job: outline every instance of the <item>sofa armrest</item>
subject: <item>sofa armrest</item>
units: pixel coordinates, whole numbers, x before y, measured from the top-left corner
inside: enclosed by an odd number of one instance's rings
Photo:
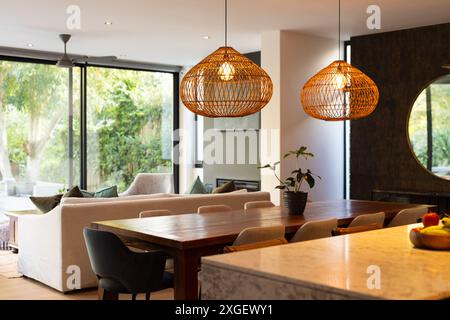
[[[18,244],[19,248],[18,271],[26,276],[37,280],[59,290],[63,289],[61,272],[62,260],[61,235],[61,220],[60,207],[58,206],[47,214],[37,215],[24,215],[19,217],[18,226]]]

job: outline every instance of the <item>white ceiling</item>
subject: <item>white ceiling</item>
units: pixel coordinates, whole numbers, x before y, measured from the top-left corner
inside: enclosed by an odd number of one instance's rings
[[[71,53],[87,55],[115,55],[123,59],[177,65],[192,65],[219,46],[223,44],[223,0],[13,0],[0,0],[0,46],[27,48],[27,43],[32,43],[35,50],[62,51],[62,45],[58,37],[58,33],[70,33],[74,35],[68,47]],[[259,51],[262,32],[268,30],[293,30],[330,38],[337,38],[337,0],[229,0],[229,44],[242,52]],[[382,9],[382,32],[420,26],[450,22],[450,0],[342,0],[342,31],[344,40],[355,35],[375,33],[366,27],[366,6],[377,3]],[[82,24],[80,30],[67,30],[66,25],[66,7],[72,4],[80,5]],[[106,26],[104,21],[112,21],[114,25]],[[205,35],[212,36],[210,40],[201,39]]]

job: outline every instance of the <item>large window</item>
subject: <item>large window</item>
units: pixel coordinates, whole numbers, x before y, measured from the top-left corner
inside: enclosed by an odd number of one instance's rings
[[[118,186],[119,191],[124,191],[132,181],[137,173],[144,172],[172,172],[173,95],[173,75],[165,73],[125,70],[106,68],[89,68],[87,84],[88,89],[87,112],[87,153],[88,157],[87,166],[87,181],[89,190],[94,190],[100,187],[114,185]]]
[[[139,172],[173,172],[173,142],[174,118],[176,114],[174,88],[176,73],[156,72],[89,66],[81,66],[70,69],[56,67],[53,62],[33,60],[13,59],[0,62],[0,196],[50,195],[77,184],[92,191],[105,186],[117,185],[120,192],[124,191]]]
[[[69,110],[68,106],[69,92],[69,70],[47,64],[6,61],[0,61],[0,160],[1,190],[3,194],[18,195],[54,193],[68,185],[70,177],[79,176],[75,171],[79,172],[79,162],[72,157],[69,148]],[[76,67],[73,72],[73,83],[79,87],[79,71]],[[75,123],[79,121],[79,108],[76,108],[73,118]],[[72,136],[73,145],[79,144],[79,136]],[[78,95],[75,99],[75,105],[79,100]],[[77,183],[78,179],[71,183]]]

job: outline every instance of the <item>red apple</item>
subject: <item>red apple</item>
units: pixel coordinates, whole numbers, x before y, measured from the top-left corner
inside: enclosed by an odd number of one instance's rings
[[[425,228],[427,227],[439,225],[440,219],[439,215],[435,213],[426,213],[422,218],[422,222]]]

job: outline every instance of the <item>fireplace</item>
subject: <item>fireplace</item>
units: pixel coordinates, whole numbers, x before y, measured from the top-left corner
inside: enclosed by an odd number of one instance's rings
[[[225,178],[217,178],[216,181],[216,186],[218,187],[233,180],[236,188],[236,190],[247,189],[247,191],[252,192],[260,191],[260,181],[246,180],[229,179]]]

